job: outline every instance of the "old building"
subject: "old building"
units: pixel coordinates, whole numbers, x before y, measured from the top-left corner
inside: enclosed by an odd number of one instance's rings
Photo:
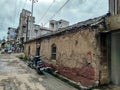
[[[17,38],[16,36],[17,40],[16,45],[17,43],[16,47],[17,45],[17,51],[22,52],[24,50],[24,46],[23,43],[27,41],[27,39],[28,41],[30,37],[31,39],[30,34],[32,33],[30,33],[32,29],[34,21],[34,17],[31,16],[31,12],[27,10],[23,9],[21,13],[20,12],[19,24],[17,30]]]
[[[48,28],[40,26],[40,25],[35,24],[35,17],[31,16],[31,12],[27,10],[23,9],[21,13],[20,12],[19,24],[17,29],[11,28],[11,26],[8,30],[8,41],[14,41],[15,45],[14,44],[15,48],[15,51],[18,52],[23,52],[24,48],[24,42],[34,39],[44,34],[52,32],[53,31],[48,29]]]
[[[31,37],[32,35],[31,34],[33,29],[33,25],[35,21],[34,22],[35,18],[31,16],[31,12],[27,10],[23,9],[20,15],[19,23],[18,30],[18,41],[19,39],[20,43],[25,42],[33,37]]]
[[[41,30],[41,28],[42,26],[35,24],[35,17],[31,16],[31,12],[27,10],[23,9],[20,15],[19,25],[18,30],[18,41],[19,39],[20,43],[25,42],[28,40],[35,38],[41,35],[42,34],[41,31],[46,31],[43,29]],[[47,31],[46,32],[47,34]]]
[[[39,53],[42,57],[42,58],[48,66],[50,66],[59,71],[58,72],[58,73],[73,80],[73,81],[80,82],[82,85],[87,86],[95,84],[95,82],[99,82],[100,79],[103,80],[103,78],[99,78],[100,69],[99,71],[100,65],[99,66],[100,60],[100,47],[99,42],[100,44],[99,34],[98,32],[105,30],[104,25],[104,17],[98,17],[98,18],[87,20],[88,21],[78,23],[74,25],[63,28],[61,28],[54,32],[40,37],[34,40],[31,40],[25,43],[25,53],[27,56],[31,55],[35,55]]]
[[[120,14],[120,1],[118,0],[109,0],[109,6],[110,10],[109,10],[112,15],[115,15]]]
[[[10,49],[14,51],[15,50],[15,46],[16,38],[15,38],[17,33],[16,32],[16,28],[10,27],[8,29],[8,34],[7,32],[8,35],[7,40],[10,44]]]
[[[120,57],[120,42],[119,44],[120,38],[120,16],[119,11],[120,9],[119,0],[109,0],[109,7],[110,17],[108,13],[107,15],[92,19],[69,26],[63,28],[59,28],[55,30],[51,33],[43,35],[35,39],[29,41],[25,43],[25,49],[24,51],[26,56],[35,55],[41,55],[42,59],[46,64],[46,65],[51,67],[58,71],[58,73],[76,82],[81,83],[81,85],[86,86],[93,86],[97,84],[101,85],[102,84],[107,84],[112,83],[116,85],[120,85]],[[53,29],[54,25],[52,25]]]
[[[59,30],[57,29],[65,27],[69,26],[69,22],[65,20],[60,20],[58,21],[54,20],[50,20],[49,26],[49,30],[50,29],[54,31]]]
[[[32,35],[32,38],[30,39],[34,39],[38,37],[47,33],[49,33],[53,31],[51,30],[50,30],[42,26],[35,24],[33,26],[33,30],[31,31]]]
[[[24,49],[24,42],[28,41],[29,40],[33,39],[41,35],[42,35],[43,32],[40,31],[44,31],[44,33],[46,33],[51,32],[47,30],[43,30],[46,28],[42,29],[44,28],[41,29],[41,26],[33,23],[35,23],[35,17],[31,16],[31,12],[27,10],[23,9],[20,15],[18,29],[17,27],[16,33],[17,31],[16,40],[17,38],[16,42],[16,46],[17,50],[16,48],[17,52],[22,52]]]
[[[8,35],[7,40],[9,41],[14,40],[16,34],[15,30],[17,29],[15,28],[9,27],[8,30],[8,34],[7,32]]]
[[[28,57],[32,55],[34,56],[36,55],[40,55],[44,61],[47,67],[48,66],[49,66],[58,71],[58,73],[76,82],[81,83],[81,85],[86,86],[93,86],[97,84],[102,85],[100,84],[105,84],[112,83],[116,85],[120,85],[120,53],[120,21],[120,1],[118,0],[109,0],[109,14],[82,22],[77,23],[73,25],[69,26],[69,22],[65,20],[61,20],[57,21],[55,20],[51,20],[49,24],[49,29],[45,27],[35,24],[35,17],[32,17],[30,11],[23,9],[20,15],[19,24],[18,28],[15,30],[16,29],[10,27],[8,31],[8,44],[13,45],[15,43],[16,50],[21,51],[25,50],[24,51],[25,55]],[[3,42],[2,47],[5,48],[5,42]]]
[[[120,1],[118,0],[109,0],[110,2],[110,12],[111,16],[106,19],[106,22],[107,32],[104,32],[104,36],[102,37],[104,37],[103,44],[104,45],[103,50],[104,57],[106,58],[104,62],[107,62],[105,63],[107,64],[102,66],[107,66],[103,68],[107,68],[109,69],[105,72],[109,73],[109,77],[108,77],[111,82],[116,85],[120,85],[120,66],[119,68],[120,64],[120,46],[119,48],[120,44],[119,42],[120,40]]]
[[[2,49],[6,48],[5,47],[6,40],[4,39],[0,41],[0,45],[1,47],[0,48]]]

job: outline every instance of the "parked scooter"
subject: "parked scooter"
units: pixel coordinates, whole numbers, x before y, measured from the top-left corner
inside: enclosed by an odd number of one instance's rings
[[[30,60],[28,64],[29,67],[33,69],[34,67],[33,68],[33,63],[34,59],[32,58],[28,59]]]
[[[43,74],[42,70],[43,71],[45,67],[45,66],[43,61],[41,60],[37,62],[36,70],[38,74]]]
[[[43,74],[42,71],[43,70],[45,66],[43,61],[41,60],[40,56],[36,56],[31,59],[30,60],[29,64],[27,65],[33,69],[35,69],[38,73],[39,74]]]

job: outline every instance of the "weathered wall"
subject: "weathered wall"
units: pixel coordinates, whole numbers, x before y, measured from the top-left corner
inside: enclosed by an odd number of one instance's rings
[[[68,78],[80,83],[85,86],[89,86],[92,85],[97,82],[100,81],[100,84],[104,84],[109,83],[110,79],[110,75],[109,75],[111,72],[109,67],[111,67],[110,64],[110,57],[111,55],[109,53],[111,49],[110,45],[111,43],[110,37],[108,33],[105,32],[107,31],[103,31],[102,35],[100,37],[100,32],[98,35],[97,29],[94,29],[90,27],[87,27],[87,28],[79,30],[75,30],[67,31],[63,33],[58,33],[60,34],[56,35],[45,37],[40,40],[39,39],[40,45],[40,53],[42,57],[42,61],[43,59],[48,67],[49,66],[53,68],[58,71],[58,73]],[[120,22],[119,19],[120,19],[120,15],[114,15],[116,16],[107,17],[106,19],[106,23],[107,29],[108,31],[120,29],[120,25],[119,27]],[[31,46],[31,49],[30,53],[31,55],[35,55],[36,53],[36,43],[35,41],[31,41],[31,42],[25,44],[25,53],[28,57],[28,47]],[[56,60],[52,60],[51,57],[51,47],[54,43],[55,44],[57,48],[57,55]],[[96,27],[100,29],[101,31],[100,27]]]
[[[24,52],[27,57],[31,56],[31,55],[34,56],[36,55],[36,41],[32,41],[34,42],[30,42],[26,44],[25,44],[24,48]],[[28,56],[28,51],[30,45],[30,55],[29,54]]]
[[[111,52],[110,49],[111,51],[110,47],[111,49],[110,45],[111,47],[110,43],[111,45],[110,34],[105,33],[101,33],[100,38],[100,45],[101,49],[100,47],[101,53],[101,55],[100,59],[101,57],[100,62],[100,84],[108,84],[110,80],[109,73],[110,75],[109,69],[109,65],[107,64],[110,64],[110,55],[111,57],[110,52]]]
[[[120,14],[112,16],[111,16],[107,18],[106,19],[107,30],[115,30],[120,29]]]
[[[42,59],[46,61],[47,63],[48,64],[52,66],[53,68],[57,69],[59,73],[75,81],[80,82],[85,86],[93,84],[94,82],[98,80],[99,75],[99,68],[98,51],[97,53],[98,47],[96,47],[96,44],[95,31],[91,29],[87,29],[83,30],[80,30],[76,32],[68,33],[63,34],[65,35],[55,36],[45,39],[43,39],[41,43],[41,53]],[[57,59],[55,60],[51,60],[51,48],[52,44],[55,44],[57,48]]]
[[[65,32],[61,34],[47,37],[37,41],[37,44],[39,41],[40,45],[40,53],[42,57],[42,61],[43,59],[48,67],[49,66],[53,68],[58,71],[58,73],[70,79],[80,83],[85,86],[89,86],[99,82],[97,81],[100,81],[102,85],[108,82],[108,68],[106,64],[108,62],[104,59],[102,58],[101,53],[100,46],[100,42],[99,40],[101,36],[99,36],[99,34],[95,33],[99,30],[88,27],[87,29],[75,30],[77,31],[71,32]],[[28,55],[28,47],[31,46],[30,56],[31,55],[36,55],[36,41],[32,41],[25,44],[25,54]],[[51,57],[51,47],[54,43],[55,44],[57,48],[56,60],[52,60]],[[105,62],[103,61],[105,60]]]
[[[120,14],[120,1],[118,0],[109,0],[109,12],[113,15],[115,15]]]

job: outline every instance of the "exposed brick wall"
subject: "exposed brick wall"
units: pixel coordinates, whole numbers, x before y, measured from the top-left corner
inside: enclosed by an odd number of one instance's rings
[[[43,60],[47,60],[51,65],[55,66],[59,66],[59,69],[58,67],[55,69],[58,69],[60,74],[69,78],[75,81],[80,82],[84,85],[87,86],[87,85],[91,85],[96,82],[99,78],[99,62],[98,58],[99,54],[98,55],[99,49],[97,48],[99,48],[96,43],[97,43],[95,35],[96,34],[95,31],[90,28],[86,29],[85,29],[75,32],[71,33],[67,33],[63,35],[59,36],[55,36],[51,37],[48,39],[43,39],[41,45],[41,52],[42,58]],[[57,48],[57,59],[55,60],[51,60],[51,48],[52,44],[56,44]]]
[[[61,66],[55,66],[51,64],[46,63],[46,66],[52,67],[53,69],[59,71],[57,73],[66,77],[76,82],[80,82],[83,86],[92,86],[94,84],[95,80],[95,73],[94,66],[93,68],[91,64],[84,66],[76,68],[73,68]]]
[[[59,73],[75,81],[80,81],[84,86],[90,85],[94,83],[99,80],[100,80],[101,84],[105,84],[109,82],[110,78],[109,76],[108,63],[107,59],[104,57],[105,53],[104,53],[100,50],[100,46],[98,46],[102,43],[95,38],[99,38],[102,37],[97,34],[96,36],[96,32],[100,30],[96,29],[94,29],[90,27],[87,28],[83,29],[79,28],[82,30],[76,30],[76,32],[69,33],[69,31],[64,32],[64,34],[58,35],[53,36],[45,38],[40,41],[41,50],[40,53],[44,61],[47,61],[48,64],[57,70],[59,70]],[[114,15],[116,16],[111,16],[106,18],[106,24],[107,30],[113,30],[120,29],[120,19],[119,21],[120,15]],[[25,55],[28,56],[28,47],[31,46],[32,48],[30,53],[32,54],[30,55],[35,55],[36,53],[36,42],[34,41],[30,42],[25,44]],[[52,44],[55,44],[57,47],[56,60],[51,60],[51,48]],[[85,73],[80,74],[75,72],[73,72],[71,76],[67,73],[68,71],[72,72],[73,70],[79,72],[76,70],[82,70],[80,71]],[[91,71],[88,73],[86,73],[87,71]],[[89,76],[90,74],[90,78],[85,76]],[[75,76],[78,75],[79,75],[79,77]],[[58,65],[59,67],[59,68],[57,67]],[[87,65],[89,66],[86,66]],[[66,69],[67,68],[69,69]],[[64,70],[61,70],[62,69]]]

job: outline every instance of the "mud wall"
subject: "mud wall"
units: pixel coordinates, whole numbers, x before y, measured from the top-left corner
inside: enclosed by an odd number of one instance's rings
[[[71,33],[67,32],[61,35],[58,35],[47,38],[42,40],[41,43],[41,54],[42,58],[46,63],[47,65],[52,67],[57,70],[60,74],[73,80],[80,83],[85,86],[93,85],[94,83],[98,81],[99,77],[99,59],[98,61],[99,53],[99,47],[97,46],[96,33],[94,29],[88,28],[89,29],[84,29],[76,31]],[[55,44],[57,49],[56,56],[56,60],[52,60],[51,57],[51,47],[54,43]]]
[[[36,54],[36,41],[31,41],[33,42],[30,42],[24,45],[24,51],[25,55],[29,58],[31,56],[35,56]],[[29,46],[30,48],[30,54],[29,51]]]

